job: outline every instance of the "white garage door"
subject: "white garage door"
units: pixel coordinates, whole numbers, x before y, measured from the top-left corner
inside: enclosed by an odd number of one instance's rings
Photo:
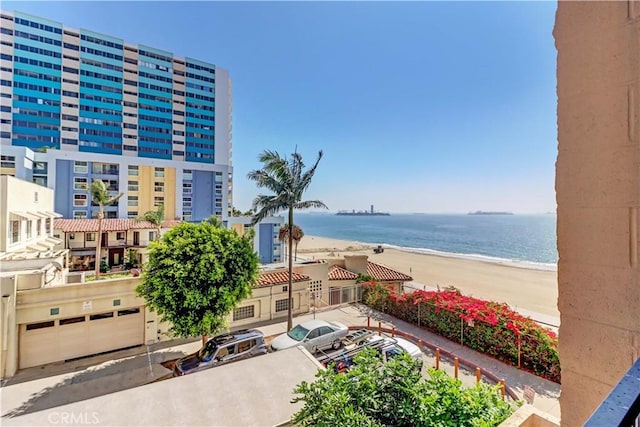
[[[143,310],[139,308],[133,308],[114,311],[36,323],[20,325],[20,338],[19,368],[23,368],[95,354],[103,352],[142,344],[144,340],[144,323]]]

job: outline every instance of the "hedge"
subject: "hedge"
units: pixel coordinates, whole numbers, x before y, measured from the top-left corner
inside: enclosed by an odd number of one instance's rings
[[[373,308],[408,322],[428,329],[439,335],[550,380],[559,383],[561,378],[557,335],[552,331],[510,309],[506,304],[483,300],[463,295],[457,289],[450,287],[444,290],[432,291],[417,290],[410,293],[400,294],[393,291],[391,287],[373,282],[362,283],[363,291],[363,302]]]

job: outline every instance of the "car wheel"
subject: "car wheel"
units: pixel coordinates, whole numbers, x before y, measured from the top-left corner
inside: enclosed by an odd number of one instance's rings
[[[341,346],[341,342],[337,340],[333,342],[332,347],[333,350],[338,350]]]

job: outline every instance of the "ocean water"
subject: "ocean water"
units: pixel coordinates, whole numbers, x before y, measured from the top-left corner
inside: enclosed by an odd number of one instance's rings
[[[437,254],[549,270],[556,270],[558,257],[556,242],[556,214],[522,215],[411,214],[393,214],[389,216],[339,216],[328,213],[324,214],[295,212],[295,221],[303,230],[305,234],[398,248],[410,251]]]

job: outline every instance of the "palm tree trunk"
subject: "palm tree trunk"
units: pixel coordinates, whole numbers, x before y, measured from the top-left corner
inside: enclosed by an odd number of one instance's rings
[[[293,258],[293,253],[292,249],[293,243],[293,206],[289,206],[289,221],[288,226],[289,230],[288,235],[288,253],[289,275],[288,298],[288,312],[287,331],[291,330],[293,326],[292,325],[293,316],[292,315],[292,292],[293,282],[292,278]]]
[[[102,227],[103,213],[101,208],[98,214],[99,226],[97,240],[96,252],[95,261],[95,274],[97,280],[100,275],[100,263],[102,236]]]

